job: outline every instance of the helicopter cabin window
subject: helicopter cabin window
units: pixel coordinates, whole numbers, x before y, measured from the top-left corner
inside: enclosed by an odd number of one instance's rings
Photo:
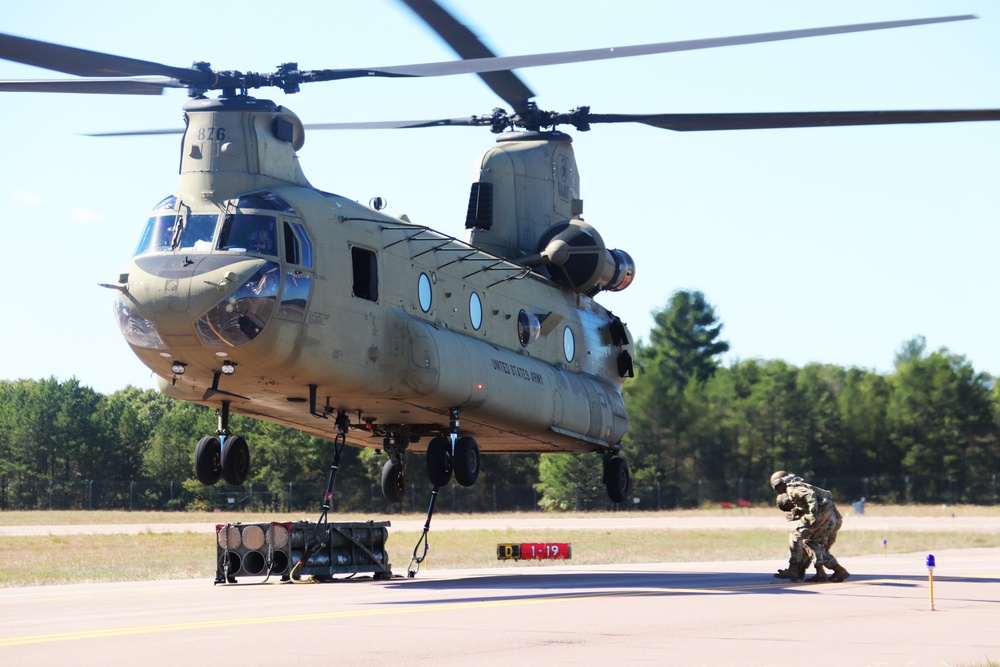
[[[478,294],[479,293],[473,291],[470,296],[469,310],[471,323],[474,329],[478,331],[482,325],[483,321],[483,309],[481,299]]]
[[[148,219],[133,256],[156,252],[167,252],[172,249],[173,241],[178,228],[178,217],[176,211],[177,201],[174,196],[169,196],[161,201],[154,207],[154,211]]]
[[[373,301],[378,302],[378,275],[376,257],[375,252],[357,247],[352,247],[353,287],[353,296]]]
[[[426,273],[420,273],[418,280],[418,300],[421,310],[426,313],[430,311],[432,303],[432,291],[430,278],[428,277]]]
[[[564,331],[563,341],[564,347],[564,355],[567,362],[573,362],[575,355],[575,337],[571,328],[567,326]]]
[[[211,250],[214,233],[218,218],[217,214],[191,214],[183,222],[183,230],[181,234],[180,245],[180,250],[206,251]]]
[[[285,259],[286,263],[312,268],[313,264],[312,249],[312,244],[305,232],[304,227],[299,223],[283,222]]]
[[[276,220],[273,216],[258,214],[237,213],[226,215],[223,224],[218,246],[220,250],[247,252],[272,256],[277,256],[277,233]]]

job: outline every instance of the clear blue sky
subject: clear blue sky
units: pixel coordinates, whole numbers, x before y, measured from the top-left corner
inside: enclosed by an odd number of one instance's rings
[[[714,304],[732,348],[730,358],[781,358],[799,366],[814,361],[890,372],[895,351],[914,334],[968,358],[978,370],[1000,375],[996,252],[1000,243],[1000,123],[953,125],[677,133],[641,126],[603,126],[574,135],[586,220],[637,261],[637,279],[627,291],[600,297],[641,338],[648,338],[652,311],[662,309],[675,289],[699,289]],[[519,71],[545,109],[564,110],[587,104],[596,112],[717,112],[1000,107],[1000,6],[985,0],[786,2],[638,0],[532,2],[529,13],[475,0],[452,0],[447,3],[499,55],[560,51],[875,21],[973,13],[978,21]],[[4,94],[0,205],[4,236],[0,378],[74,377],[106,394],[129,384],[152,388],[152,377],[127,348],[112,315],[112,293],[96,284],[113,281],[128,260],[150,207],[177,187],[178,136],[99,139],[80,136],[88,132],[180,127],[184,91],[158,97]],[[194,2],[57,2],[40,0],[5,10],[1,32],[180,66],[206,59],[217,69],[270,71],[281,62],[297,61],[303,69],[403,64],[453,59],[451,52],[402,5],[392,0],[352,3]],[[299,155],[307,176],[315,186],[366,202],[376,195],[388,200],[388,210],[460,237],[474,160],[494,139],[484,128],[439,128],[427,130],[311,133]],[[367,80],[314,84],[295,96],[261,92],[312,122],[442,118],[483,114],[502,104],[474,75],[420,80]],[[60,78],[61,74],[0,62],[0,78]]]

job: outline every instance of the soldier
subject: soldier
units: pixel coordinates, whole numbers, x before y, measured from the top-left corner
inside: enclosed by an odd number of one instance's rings
[[[845,581],[851,574],[841,566],[830,552],[842,523],[842,518],[833,501],[830,492],[808,484],[798,476],[782,471],[777,471],[771,477],[771,485],[778,493],[779,508],[784,510],[789,520],[796,522],[789,535],[790,557],[788,569],[779,571],[774,577],[797,581],[803,578],[810,560],[814,560],[817,573],[808,581]],[[826,568],[833,570],[833,576],[827,577]]]

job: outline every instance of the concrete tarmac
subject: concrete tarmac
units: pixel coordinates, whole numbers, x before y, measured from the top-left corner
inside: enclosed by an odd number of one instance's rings
[[[324,583],[293,583],[248,576],[236,584],[214,586],[211,581],[194,580],[0,589],[0,665],[312,665],[616,665],[620,664],[777,666],[797,663],[811,666],[984,666],[1000,660],[1000,549],[967,549],[937,552],[931,611],[931,587],[923,553],[845,559],[852,578],[840,584],[786,583],[770,576],[783,561],[642,564],[623,566],[534,566],[512,562],[496,569],[457,571],[422,569],[416,577],[374,581],[367,577]],[[405,573],[406,563],[393,565],[396,572]]]

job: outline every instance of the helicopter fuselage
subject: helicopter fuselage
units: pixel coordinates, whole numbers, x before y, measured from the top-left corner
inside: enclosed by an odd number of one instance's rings
[[[590,296],[564,287],[541,272],[458,239],[312,187],[301,172],[295,153],[304,140],[301,123],[291,112],[266,101],[239,97],[189,102],[181,165],[181,188],[153,211],[136,253],[117,282],[119,325],[136,354],[159,378],[160,389],[174,398],[215,406],[227,401],[234,410],[330,439],[332,415],[346,412],[352,424],[346,439],[352,444],[379,448],[386,434],[403,435],[417,452],[427,445],[424,436],[448,433],[450,409],[461,408],[462,432],[474,436],[483,452],[616,451],[629,425],[621,394],[621,355],[631,353],[631,339],[622,323]]]

